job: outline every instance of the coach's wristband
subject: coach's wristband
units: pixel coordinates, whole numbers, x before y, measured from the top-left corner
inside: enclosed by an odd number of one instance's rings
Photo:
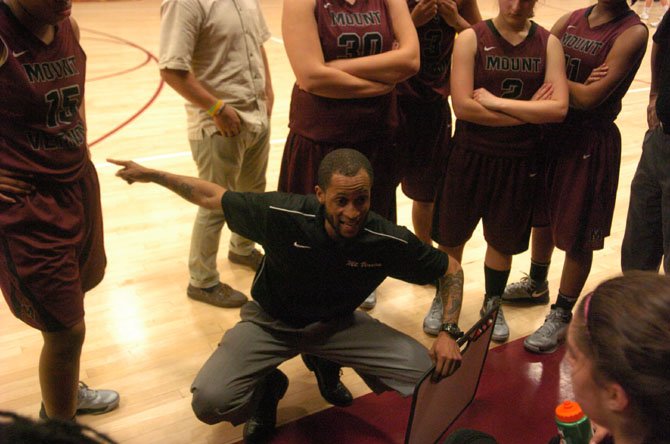
[[[222,112],[226,105],[222,100],[217,100],[206,112],[210,117],[214,117]]]

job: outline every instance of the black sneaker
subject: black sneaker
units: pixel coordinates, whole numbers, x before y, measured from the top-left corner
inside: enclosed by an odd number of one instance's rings
[[[255,405],[252,414],[245,424],[243,431],[243,438],[245,443],[250,444],[256,444],[267,443],[274,433],[276,424],[276,415],[278,402],[286,393],[288,386],[288,379],[284,373],[276,369],[262,380],[254,392],[251,402]]]
[[[353,397],[351,393],[344,384],[340,381],[341,371],[341,367],[337,364],[322,358],[313,355],[301,354],[302,358],[307,368],[315,373],[319,389],[321,394],[324,399],[335,406],[344,407],[351,405],[353,401]]]

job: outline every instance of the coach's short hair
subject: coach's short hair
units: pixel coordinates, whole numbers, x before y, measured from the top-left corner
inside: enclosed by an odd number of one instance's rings
[[[332,176],[337,173],[348,177],[352,177],[357,175],[362,168],[369,175],[371,186],[373,181],[373,172],[372,167],[367,157],[357,150],[346,148],[341,148],[328,153],[321,162],[318,169],[317,180],[317,184],[322,190],[326,190],[330,183]]]

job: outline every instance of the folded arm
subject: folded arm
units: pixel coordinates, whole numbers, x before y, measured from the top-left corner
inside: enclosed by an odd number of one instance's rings
[[[553,34],[548,40],[546,56],[545,85],[551,85],[552,94],[538,100],[522,100],[501,98],[490,95],[478,98],[478,102],[490,110],[503,113],[527,123],[538,124],[560,122],[564,119],[568,109],[568,87],[565,73],[564,54],[560,41]]]
[[[375,81],[351,74],[333,66],[326,64],[320,42],[316,21],[314,16],[315,0],[284,0],[282,19],[282,31],[287,55],[296,78],[296,83],[301,89],[316,95],[332,98],[362,98],[383,95],[392,91],[396,84]]]
[[[391,18],[393,31],[395,36],[394,49],[389,51],[367,56],[333,60],[326,65],[342,70],[349,74],[372,81],[387,83],[398,83],[412,76],[418,72],[420,61],[418,37],[406,2],[402,0],[386,0],[389,14]]]
[[[474,99],[474,70],[477,41],[475,33],[472,29],[467,29],[461,33],[455,41],[450,81],[453,109],[457,118],[482,125],[497,127],[514,126],[524,124],[521,120],[504,113],[488,109]]]

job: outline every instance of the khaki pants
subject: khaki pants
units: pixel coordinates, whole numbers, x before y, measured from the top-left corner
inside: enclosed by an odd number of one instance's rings
[[[218,132],[210,136],[204,135],[202,140],[190,140],[192,155],[198,169],[199,178],[221,185],[229,190],[244,192],[264,192],[266,185],[266,173],[268,161],[270,132],[268,126],[260,132],[250,132],[243,129],[241,133],[234,137],[224,137]],[[219,278],[216,263],[220,237],[225,221],[222,209],[215,211],[199,208],[193,227],[189,259],[190,284],[199,288],[206,288],[218,284]],[[228,249],[236,254],[249,255],[254,247],[254,243],[232,232]]]

